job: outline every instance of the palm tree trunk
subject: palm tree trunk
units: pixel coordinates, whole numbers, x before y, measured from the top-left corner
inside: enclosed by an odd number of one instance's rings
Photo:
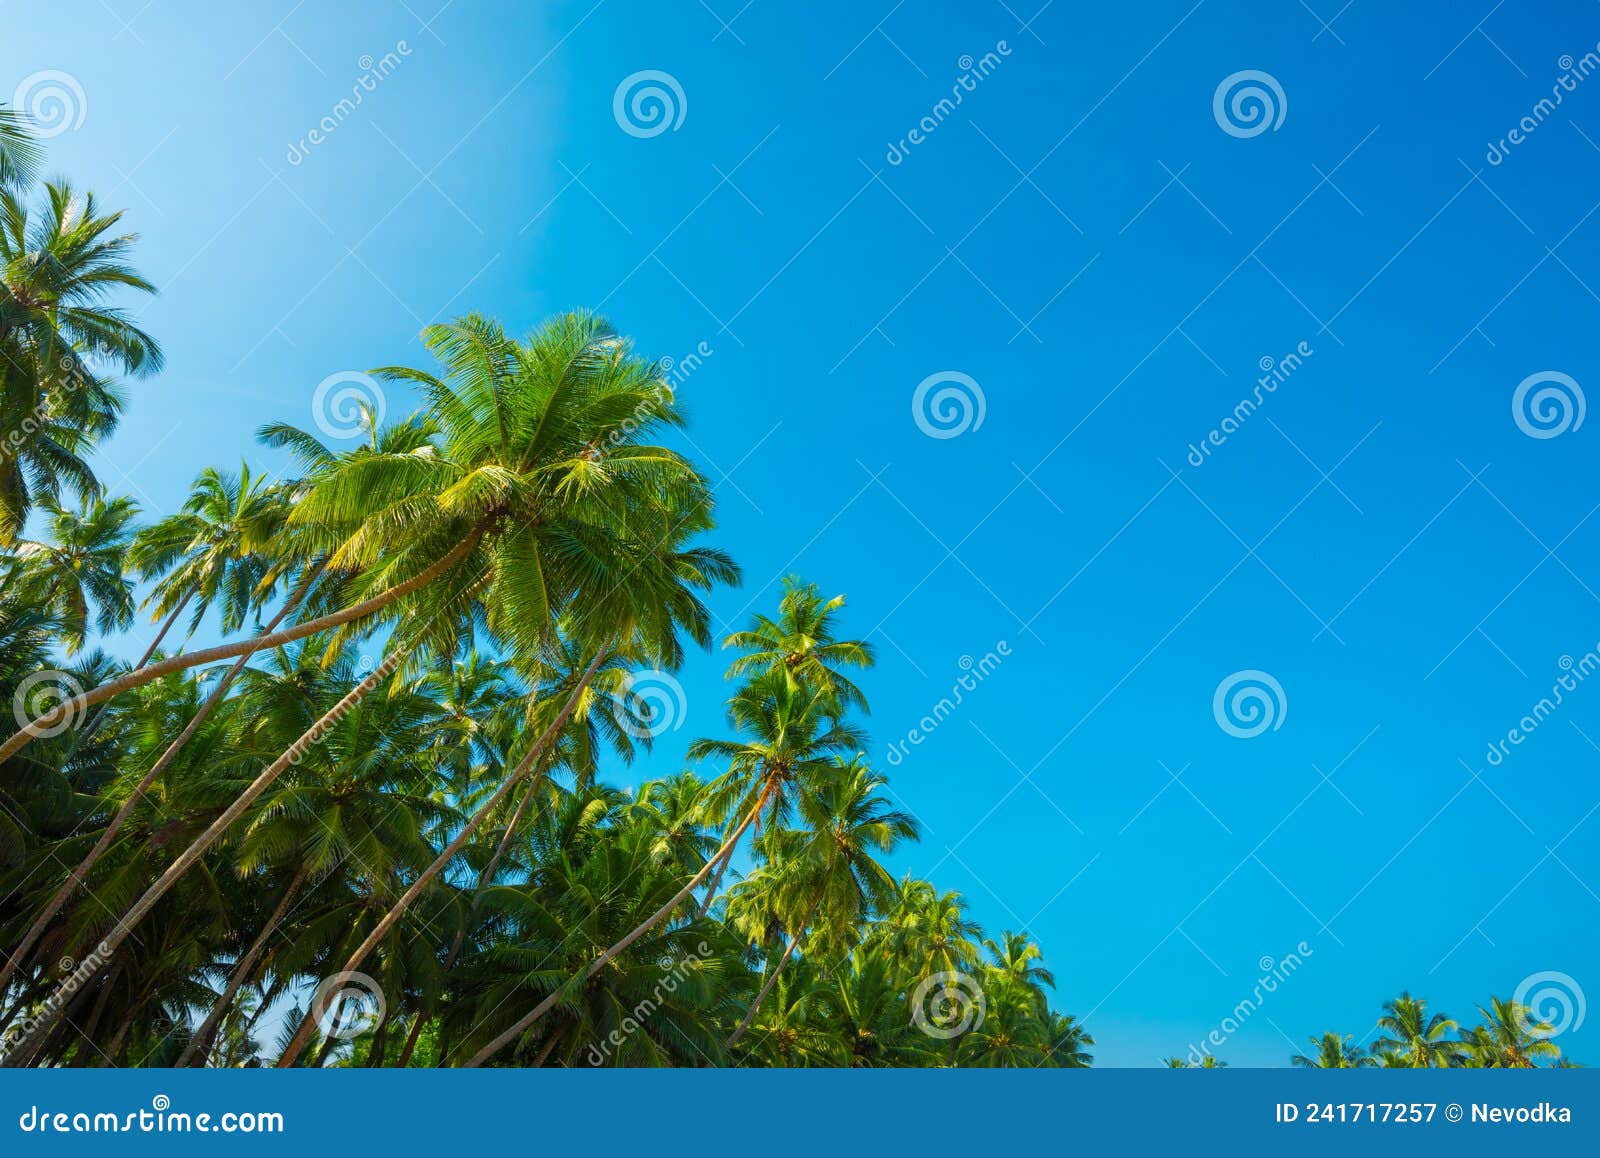
[[[765,807],[775,787],[770,780],[762,789],[755,803],[717,853],[663,906],[623,938],[607,949],[588,966],[580,979],[585,981],[597,973],[641,936],[668,917],[709,877],[719,863],[731,856],[737,844]],[[528,1014],[485,1046],[466,1063],[466,1068],[476,1068],[536,1022],[557,1003],[563,987],[555,989]]]
[[[0,762],[4,762],[49,728],[95,704],[151,682],[170,673],[282,645],[374,614],[440,577],[475,548],[483,532],[477,530],[416,576],[346,609],[309,620],[286,629],[165,659],[100,685],[35,718],[0,745]]]
[[[164,639],[195,592],[192,588],[184,595],[162,623],[155,637],[134,667],[134,671],[140,670],[147,664]],[[86,741],[96,733],[103,722],[109,709],[109,705],[103,707],[90,721],[80,734],[80,742]]]
[[[402,1050],[392,1068],[407,1068],[422,1032],[429,1019],[425,1010],[419,1010]]]
[[[788,945],[751,1005],[745,1016],[727,1042],[727,1046],[731,1047],[742,1037],[752,1023],[760,1006],[776,982],[779,974],[799,944],[811,922],[822,898],[820,890],[794,934],[790,937]]]
[[[0,993],[4,993],[24,958],[43,934],[50,923],[108,849],[138,803],[222,700],[232,682],[248,661],[254,651],[246,651],[224,675],[190,721],[141,780],[110,822],[88,854],[42,909],[0,972]],[[320,564],[307,573],[293,593],[266,628],[267,635],[301,602],[321,568]]]
[[[298,761],[305,751],[319,741],[326,730],[347,714],[403,661],[405,653],[396,649],[372,672],[299,737],[290,747],[258,775],[256,779],[168,868],[113,927],[101,943],[107,957],[115,951],[156,904],[245,811],[255,802],[290,765]],[[16,1056],[29,1054],[60,1019],[62,1008],[58,1005],[53,1012],[42,1015],[34,1029],[19,1047],[0,1060],[0,1069],[20,1064]]]
[[[196,1032],[175,1064],[176,1068],[187,1067],[196,1057],[201,1068],[205,1066],[212,1042],[236,995],[252,974],[269,941],[286,914],[309,874],[307,866],[302,864],[287,887],[279,903],[245,954],[238,959],[225,987],[205,1020]]]
[[[529,771],[559,735],[574,713],[581,697],[609,652],[609,648],[601,647],[585,670],[561,710],[494,794],[479,807],[450,843],[417,878],[345,963],[342,972],[354,972],[398,922],[414,901],[471,838],[491,812]],[[310,1008],[295,1035],[277,1062],[279,1068],[291,1067],[310,1039],[315,1026],[314,1010]]]
[[[699,915],[703,917],[707,914],[715,899],[725,872],[732,858],[728,859],[717,870],[710,880],[706,893],[699,910]]]
[[[475,883],[468,919],[456,932],[441,971],[441,977],[449,974],[463,947],[468,928],[481,907],[483,888],[492,880],[500,862],[506,852],[525,811],[539,790],[547,764],[542,762],[530,778],[528,788],[509,821],[495,852]],[[421,1031],[431,1015],[431,1003],[425,1003],[420,1010],[394,1068],[406,1068],[420,1036]]]

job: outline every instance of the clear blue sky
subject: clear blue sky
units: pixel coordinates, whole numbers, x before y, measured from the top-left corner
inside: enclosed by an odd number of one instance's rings
[[[777,576],[793,569],[850,598],[850,624],[880,648],[868,685],[878,762],[976,659],[1006,640],[1012,655],[892,775],[927,836],[899,865],[965,892],[988,929],[1027,927],[1046,947],[1063,1007],[1086,1017],[1104,1064],[1146,1065],[1199,1041],[1253,989],[1262,961],[1310,945],[1304,964],[1217,1052],[1236,1065],[1279,1065],[1312,1032],[1370,1033],[1380,1002],[1407,986],[1457,1016],[1545,970],[1568,974],[1600,1001],[1600,678],[1578,690],[1497,766],[1485,754],[1600,637],[1599,418],[1554,438],[1529,438],[1512,418],[1517,384],[1543,370],[1600,385],[1600,78],[1577,83],[1496,166],[1485,156],[1600,38],[1600,8],[1577,0],[1539,5],[1256,0],[1108,5],[870,0],[864,3],[692,2],[236,4],[112,0],[70,22],[39,6],[5,5],[2,91],[37,69],[69,72],[83,91],[82,125],[49,141],[51,166],[129,209],[143,267],[164,291],[142,314],[168,350],[168,371],[138,386],[102,473],[154,512],[171,511],[202,464],[275,463],[250,437],[269,418],[311,425],[311,392],[331,372],[420,359],[419,327],[470,307],[524,329],[556,310],[597,305],[657,356],[715,350],[685,383],[694,454],[719,481],[721,532],[749,579],[714,602],[723,630],[773,602]],[[911,417],[917,384],[943,370],[969,375],[985,398],[983,425],[953,438],[928,438]],[[612,112],[617,85],[641,69],[669,72],[683,91],[682,124],[653,137],[624,133]],[[1271,673],[1288,703],[1275,731],[1239,739],[1213,717],[1217,685],[1244,669]],[[1219,82],[1244,69],[1270,73],[1283,93],[1282,123],[1253,137],[1223,131],[1212,106]],[[649,767],[671,771],[689,737],[721,730],[721,655],[686,668],[687,718]],[[1305,342],[1304,362],[1197,468],[1186,460],[1262,376]],[[374,57],[400,61],[347,117],[333,112]],[[1600,1010],[1558,1044],[1600,1063]],[[932,110],[986,52],[998,60],[947,115]],[[885,155],[926,115],[938,126],[893,165]],[[338,126],[293,165],[290,147],[329,114]]]

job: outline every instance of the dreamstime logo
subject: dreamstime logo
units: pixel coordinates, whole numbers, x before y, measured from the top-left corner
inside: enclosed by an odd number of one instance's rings
[[[323,379],[316,388],[312,401],[313,418],[318,428],[331,438],[344,439],[356,438],[381,427],[386,411],[386,398],[379,384],[367,373],[346,370],[335,373]]]
[[[49,139],[80,128],[84,122],[87,110],[86,95],[79,81],[73,75],[59,70],[42,70],[25,77],[16,88],[12,100],[12,107],[25,112],[30,122],[29,129],[37,137]]]
[[[1012,52],[1006,40],[999,40],[994,50],[975,60],[971,54],[963,54],[957,61],[961,73],[951,87],[951,97],[941,97],[904,137],[888,146],[886,159],[890,165],[897,166],[904,162],[913,148],[927,140],[964,101],[966,95],[975,91],[980,83],[989,77]]]
[[[1194,467],[1201,467],[1211,456],[1214,448],[1221,448],[1245,423],[1315,352],[1307,341],[1301,340],[1293,350],[1277,359],[1269,355],[1261,357],[1257,364],[1262,373],[1251,395],[1241,398],[1230,413],[1198,443],[1190,443],[1186,460]]]
[[[311,1015],[325,1036],[341,1040],[349,1040],[375,1028],[385,1019],[386,1001],[380,985],[370,976],[363,972],[339,972],[324,979],[315,989],[310,1008]]]
[[[1281,684],[1269,673],[1253,668],[1232,673],[1219,684],[1213,697],[1213,713],[1217,723],[1227,734],[1239,738],[1255,738],[1270,729],[1275,732],[1281,728],[1287,713],[1287,699]]]
[[[963,373],[948,370],[929,375],[916,387],[911,400],[911,410],[914,421],[920,431],[930,437],[943,440],[957,437],[971,430],[976,431],[981,427],[986,415],[986,398],[983,390],[973,378]]]
[[[363,54],[357,62],[360,73],[351,86],[350,95],[337,101],[304,136],[289,144],[285,159],[292,166],[297,167],[304,162],[314,148],[330,138],[361,106],[366,96],[376,91],[381,82],[389,77],[413,51],[406,40],[396,41],[395,48],[376,59],[370,54]]]
[[[1586,1001],[1582,988],[1572,976],[1555,970],[1532,974],[1522,981],[1513,994],[1513,1003],[1522,1008],[1523,1027],[1531,1036],[1548,1039],[1581,1028],[1586,1014]]]
[[[27,727],[33,720],[59,709],[84,694],[84,688],[74,676],[58,670],[48,669],[33,673],[21,680],[13,697],[13,713],[19,727]],[[62,734],[75,726],[83,711],[69,706],[60,720],[33,733],[36,738],[49,738]]]
[[[1545,370],[1528,376],[1515,388],[1511,403],[1513,418],[1518,428],[1527,436],[1538,439],[1550,439],[1581,427],[1586,413],[1586,402],[1581,386],[1570,376],[1559,371]]]
[[[972,977],[957,971],[944,971],[925,978],[918,984],[911,997],[911,1022],[926,1035],[943,1040],[949,1040],[982,1026],[986,1012],[986,1001],[982,988]]]
[[[669,673],[656,669],[629,673],[623,689],[624,709],[616,719],[623,731],[637,739],[654,739],[667,732],[681,730],[687,714],[687,697],[680,683]]]
[[[103,941],[96,945],[80,962],[64,956],[57,964],[62,978],[60,986],[48,997],[42,1005],[11,1025],[0,1038],[0,1058],[18,1043],[23,1042],[32,1035],[45,1015],[60,1008],[91,979],[98,975],[111,958],[112,949]]]
[[[678,80],[670,74],[659,70],[641,70],[624,78],[615,89],[613,100],[613,114],[618,126],[631,136],[646,139],[656,137],[670,130],[675,132],[683,124],[687,110],[686,94]]]
[[[1271,74],[1258,70],[1241,70],[1226,77],[1215,90],[1213,101],[1213,114],[1218,126],[1230,135],[1239,138],[1252,138],[1270,130],[1275,131],[1285,122],[1287,102],[1283,87]]]
[[[887,763],[897,768],[909,754],[912,746],[921,746],[965,701],[966,693],[974,692],[1012,653],[1009,641],[999,640],[994,648],[975,661],[971,655],[962,655],[957,663],[962,673],[951,686],[950,694],[942,698],[901,739],[890,744],[887,753]]]
[[[1249,995],[1236,1004],[1198,1044],[1191,1043],[1187,1057],[1190,1066],[1201,1067],[1205,1057],[1225,1044],[1264,1003],[1265,997],[1276,992],[1314,953],[1308,942],[1301,940],[1294,949],[1279,959],[1264,954],[1258,961],[1259,976]]]

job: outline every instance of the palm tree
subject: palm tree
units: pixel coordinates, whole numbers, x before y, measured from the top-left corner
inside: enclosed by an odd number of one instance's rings
[[[672,635],[666,624],[708,618],[684,584],[680,568],[693,567],[723,583],[738,573],[727,556],[706,548],[679,552],[673,565],[662,565],[662,544],[711,527],[710,485],[681,455],[641,439],[683,421],[657,363],[636,356],[605,322],[586,313],[554,319],[521,343],[508,339],[497,324],[475,315],[424,331],[424,340],[446,369],[445,377],[393,366],[380,373],[423,390],[441,436],[404,454],[370,453],[337,457],[314,468],[289,522],[304,550],[327,550],[329,571],[348,575],[353,605],[254,640],[208,648],[160,662],[91,690],[29,723],[0,747],[3,760],[57,720],[162,675],[362,621],[401,616],[442,654],[455,654],[454,639],[480,592],[484,626],[507,648],[530,657],[551,641],[552,608],[576,615],[573,634],[596,641],[630,633],[629,625],[648,619],[640,633],[659,641]],[[674,667],[682,656],[670,649],[659,666]]]
[[[19,541],[15,548],[16,556],[41,584],[39,601],[62,620],[61,636],[71,654],[83,648],[91,626],[103,635],[129,626],[133,617],[132,581],[124,574],[123,563],[135,529],[131,526],[138,513],[137,505],[130,499],[121,497],[108,500],[97,498],[87,499],[79,510],[70,510],[49,502],[42,504],[49,517],[49,541]]]
[[[33,214],[17,191],[0,183],[0,412],[30,419],[5,432],[7,453],[0,457],[0,543],[10,542],[20,532],[32,504],[41,498],[59,502],[65,486],[84,498],[100,494],[100,486],[82,455],[90,443],[113,430],[122,403],[117,390],[88,364],[88,358],[104,361],[129,374],[145,374],[161,368],[160,346],[106,299],[115,291],[154,292],[154,287],[127,264],[136,236],[112,233],[122,214],[102,214],[93,194],[78,195],[67,183],[47,183],[41,209]],[[17,171],[16,115],[10,114],[0,126],[9,129],[0,170]],[[22,163],[33,163],[24,147]]]
[[[1532,1010],[1525,1005],[1491,996],[1489,1008],[1477,1007],[1484,1024],[1462,1035],[1473,1068],[1535,1068],[1537,1058],[1553,1059],[1560,1056],[1560,1048],[1548,1038],[1553,1031],[1550,1025],[1537,1019]]]
[[[793,684],[784,675],[762,676],[737,692],[730,702],[730,716],[736,728],[748,737],[743,741],[695,740],[688,749],[691,760],[721,755],[729,760],[730,770],[718,783],[718,812],[740,818],[711,859],[665,904],[632,931],[598,956],[571,984],[581,984],[656,925],[667,919],[732,854],[745,833],[765,813],[768,826],[782,826],[792,811],[796,795],[826,779],[835,765],[830,757],[859,750],[863,737],[856,728],[839,720],[839,705],[831,694],[814,687]],[[567,987],[557,988],[515,1024],[480,1050],[467,1064],[476,1067],[535,1023],[560,1000]]]
[[[802,827],[776,882],[781,893],[792,893],[794,898],[784,897],[784,906],[796,911],[804,904],[804,915],[788,927],[788,942],[746,1014],[727,1042],[730,1047],[747,1031],[760,1006],[807,931],[819,917],[842,940],[873,913],[881,911],[895,898],[895,879],[875,857],[891,852],[901,841],[918,839],[919,825],[909,814],[892,808],[877,792],[887,784],[858,759],[836,761],[835,775],[810,791],[803,791],[797,804]]]
[[[1048,1000],[1043,990],[1045,986],[1055,987],[1054,973],[1042,965],[1043,950],[1024,933],[1005,931],[999,940],[984,939],[983,945],[993,959],[988,971],[993,984],[1012,987],[1031,994],[1040,1008],[1047,1008]]]
[[[1373,1053],[1395,1052],[1405,1058],[1405,1064],[1412,1068],[1444,1068],[1450,1066],[1459,1048],[1455,1043],[1444,1039],[1446,1034],[1459,1029],[1456,1022],[1440,1013],[1428,1015],[1426,1001],[1411,997],[1408,991],[1403,991],[1398,997],[1385,1003],[1383,1016],[1378,1019],[1378,1025],[1387,1033],[1373,1042]]]
[[[1095,1046],[1095,1040],[1071,1014],[1049,1013],[1046,1029],[1047,1043],[1045,1047],[1046,1063],[1059,1068],[1088,1068],[1092,1066],[1093,1055],[1085,1048]]]
[[[1297,1054],[1291,1060],[1293,1065],[1306,1068],[1354,1068],[1371,1066],[1375,1063],[1360,1047],[1351,1043],[1350,1035],[1341,1035],[1334,1033],[1327,1033],[1308,1039],[1318,1052],[1312,1056]]]
[[[846,601],[842,595],[823,600],[815,584],[805,583],[794,575],[783,579],[784,592],[776,619],[757,614],[749,630],[732,633],[723,646],[745,652],[728,667],[729,677],[784,671],[792,682],[804,680],[832,693],[843,705],[868,710],[866,700],[858,688],[838,670],[842,667],[870,668],[874,662],[872,647],[864,640],[838,640],[834,634],[834,617]]]

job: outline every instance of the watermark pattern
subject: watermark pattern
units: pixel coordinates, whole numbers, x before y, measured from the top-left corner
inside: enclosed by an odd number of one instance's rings
[[[1277,960],[1270,956],[1262,956],[1258,962],[1260,974],[1250,994],[1237,1003],[1201,1040],[1200,1044],[1191,1043],[1186,1059],[1192,1067],[1202,1065],[1204,1058],[1223,1046],[1262,1006],[1267,996],[1273,993],[1295,973],[1314,952],[1308,942],[1301,940],[1294,949]]]
[[[1229,75],[1216,87],[1213,99],[1213,115],[1218,126],[1230,135],[1239,138],[1253,138],[1269,130],[1276,132],[1284,122],[1287,111],[1287,100],[1283,88],[1275,77],[1263,70],[1240,70]]]
[[[947,369],[928,376],[916,387],[911,400],[911,412],[917,428],[928,437],[944,440],[980,429],[986,415],[986,395],[979,385],[970,375]]]
[[[656,668],[628,673],[623,690],[624,707],[616,716],[617,725],[626,733],[641,741],[655,739],[667,732],[681,730],[687,715],[687,696],[678,680],[669,673]]]
[[[1522,745],[1564,702],[1566,694],[1576,691],[1579,685],[1592,673],[1600,668],[1600,642],[1576,661],[1565,655],[1557,661],[1562,674],[1557,677],[1549,696],[1543,697],[1500,739],[1489,743],[1486,753],[1487,764],[1499,766],[1510,753],[1510,747]]]
[[[676,132],[683,124],[687,114],[687,97],[676,76],[660,70],[641,70],[626,77],[618,84],[613,97],[613,115],[618,126],[628,135],[643,139],[654,138],[670,130]]]
[[[1586,413],[1586,400],[1583,390],[1571,376],[1560,371],[1546,370],[1533,374],[1522,380],[1513,392],[1511,406],[1513,418],[1518,428],[1529,437],[1543,440],[1557,437],[1570,430],[1575,431],[1581,427]]]
[[[1580,1029],[1586,1016],[1586,999],[1580,984],[1570,974],[1554,971],[1546,971],[1527,976],[1518,986],[1513,995],[1513,1002],[1523,1009],[1524,1027],[1532,1036],[1548,1039]]]
[[[963,674],[957,678],[948,695],[940,699],[926,715],[900,739],[890,744],[886,757],[889,766],[900,766],[913,747],[921,746],[964,702],[966,694],[974,691],[1013,653],[1007,640],[999,640],[993,649],[976,661],[969,655],[963,655],[958,662]]]
[[[917,985],[910,998],[912,1023],[927,1036],[943,1040],[949,1040],[982,1026],[986,1014],[986,998],[981,986],[973,977],[958,971],[943,971],[925,978]]]
[[[1228,415],[1198,443],[1190,443],[1186,457],[1191,466],[1198,468],[1210,458],[1214,449],[1222,447],[1282,384],[1288,381],[1315,352],[1307,341],[1301,340],[1293,350],[1279,358],[1264,355],[1257,363],[1262,372],[1251,395],[1242,398]]]
[[[1576,91],[1580,84],[1600,68],[1600,44],[1576,61],[1570,54],[1562,55],[1557,62],[1562,72],[1550,89],[1551,96],[1542,98],[1497,142],[1489,142],[1485,158],[1490,165],[1497,166],[1505,161],[1513,148],[1523,143],[1563,104],[1566,95]]]
[[[384,1019],[387,1007],[384,993],[376,980],[363,972],[349,971],[335,974],[323,979],[314,991],[310,1007],[311,1014],[324,1036],[338,1040],[349,1040],[375,1029]]]
[[[71,674],[55,669],[45,669],[31,674],[19,682],[13,698],[13,713],[18,726],[25,728],[34,720],[58,709],[83,695],[85,690],[80,682]],[[33,732],[38,738],[48,738],[60,735],[76,726],[83,712],[69,709],[57,722]]]
[[[659,965],[668,972],[653,988],[650,996],[637,1003],[623,1018],[617,1028],[611,1030],[602,1042],[590,1043],[586,1060],[591,1067],[603,1066],[615,1050],[619,1048],[640,1029],[654,1012],[662,1006],[664,996],[670,996],[686,981],[691,970],[710,957],[712,948],[704,941],[700,941],[695,952],[675,961],[671,958],[663,958]]]
[[[911,150],[925,141],[962,105],[966,95],[976,91],[981,82],[988,78],[1013,51],[1006,40],[999,40],[993,49],[976,60],[969,54],[961,56],[957,62],[961,72],[951,87],[951,95],[940,99],[900,140],[889,144],[884,157],[891,166],[898,166],[906,160]]]
[[[396,71],[413,50],[405,39],[397,41],[393,49],[376,59],[369,54],[362,55],[357,62],[360,74],[352,84],[349,96],[340,98],[308,132],[288,146],[285,159],[292,166],[297,167],[305,161],[313,149],[326,141],[356,112],[367,96],[376,91],[380,84]]]
[[[318,384],[312,397],[312,413],[316,426],[329,437],[342,440],[361,437],[381,427],[386,413],[386,396],[379,383],[367,373],[346,369],[329,375]]]
[[[13,1023],[0,1041],[0,1058],[16,1045],[28,1039],[43,1019],[56,1011],[101,971],[111,958],[112,950],[103,940],[83,960],[75,962],[70,958],[63,958],[58,965],[63,980],[40,1005]]]
[[[81,83],[72,74],[59,70],[40,70],[22,79],[15,90],[11,102],[13,108],[23,111],[29,119],[29,132],[42,139],[50,139],[81,128],[87,115],[87,98]]]
[[[1213,713],[1219,727],[1230,736],[1246,739],[1258,737],[1268,730],[1277,731],[1282,727],[1287,715],[1287,698],[1279,681],[1267,672],[1255,669],[1246,669],[1231,674],[1218,685],[1213,698]]]

